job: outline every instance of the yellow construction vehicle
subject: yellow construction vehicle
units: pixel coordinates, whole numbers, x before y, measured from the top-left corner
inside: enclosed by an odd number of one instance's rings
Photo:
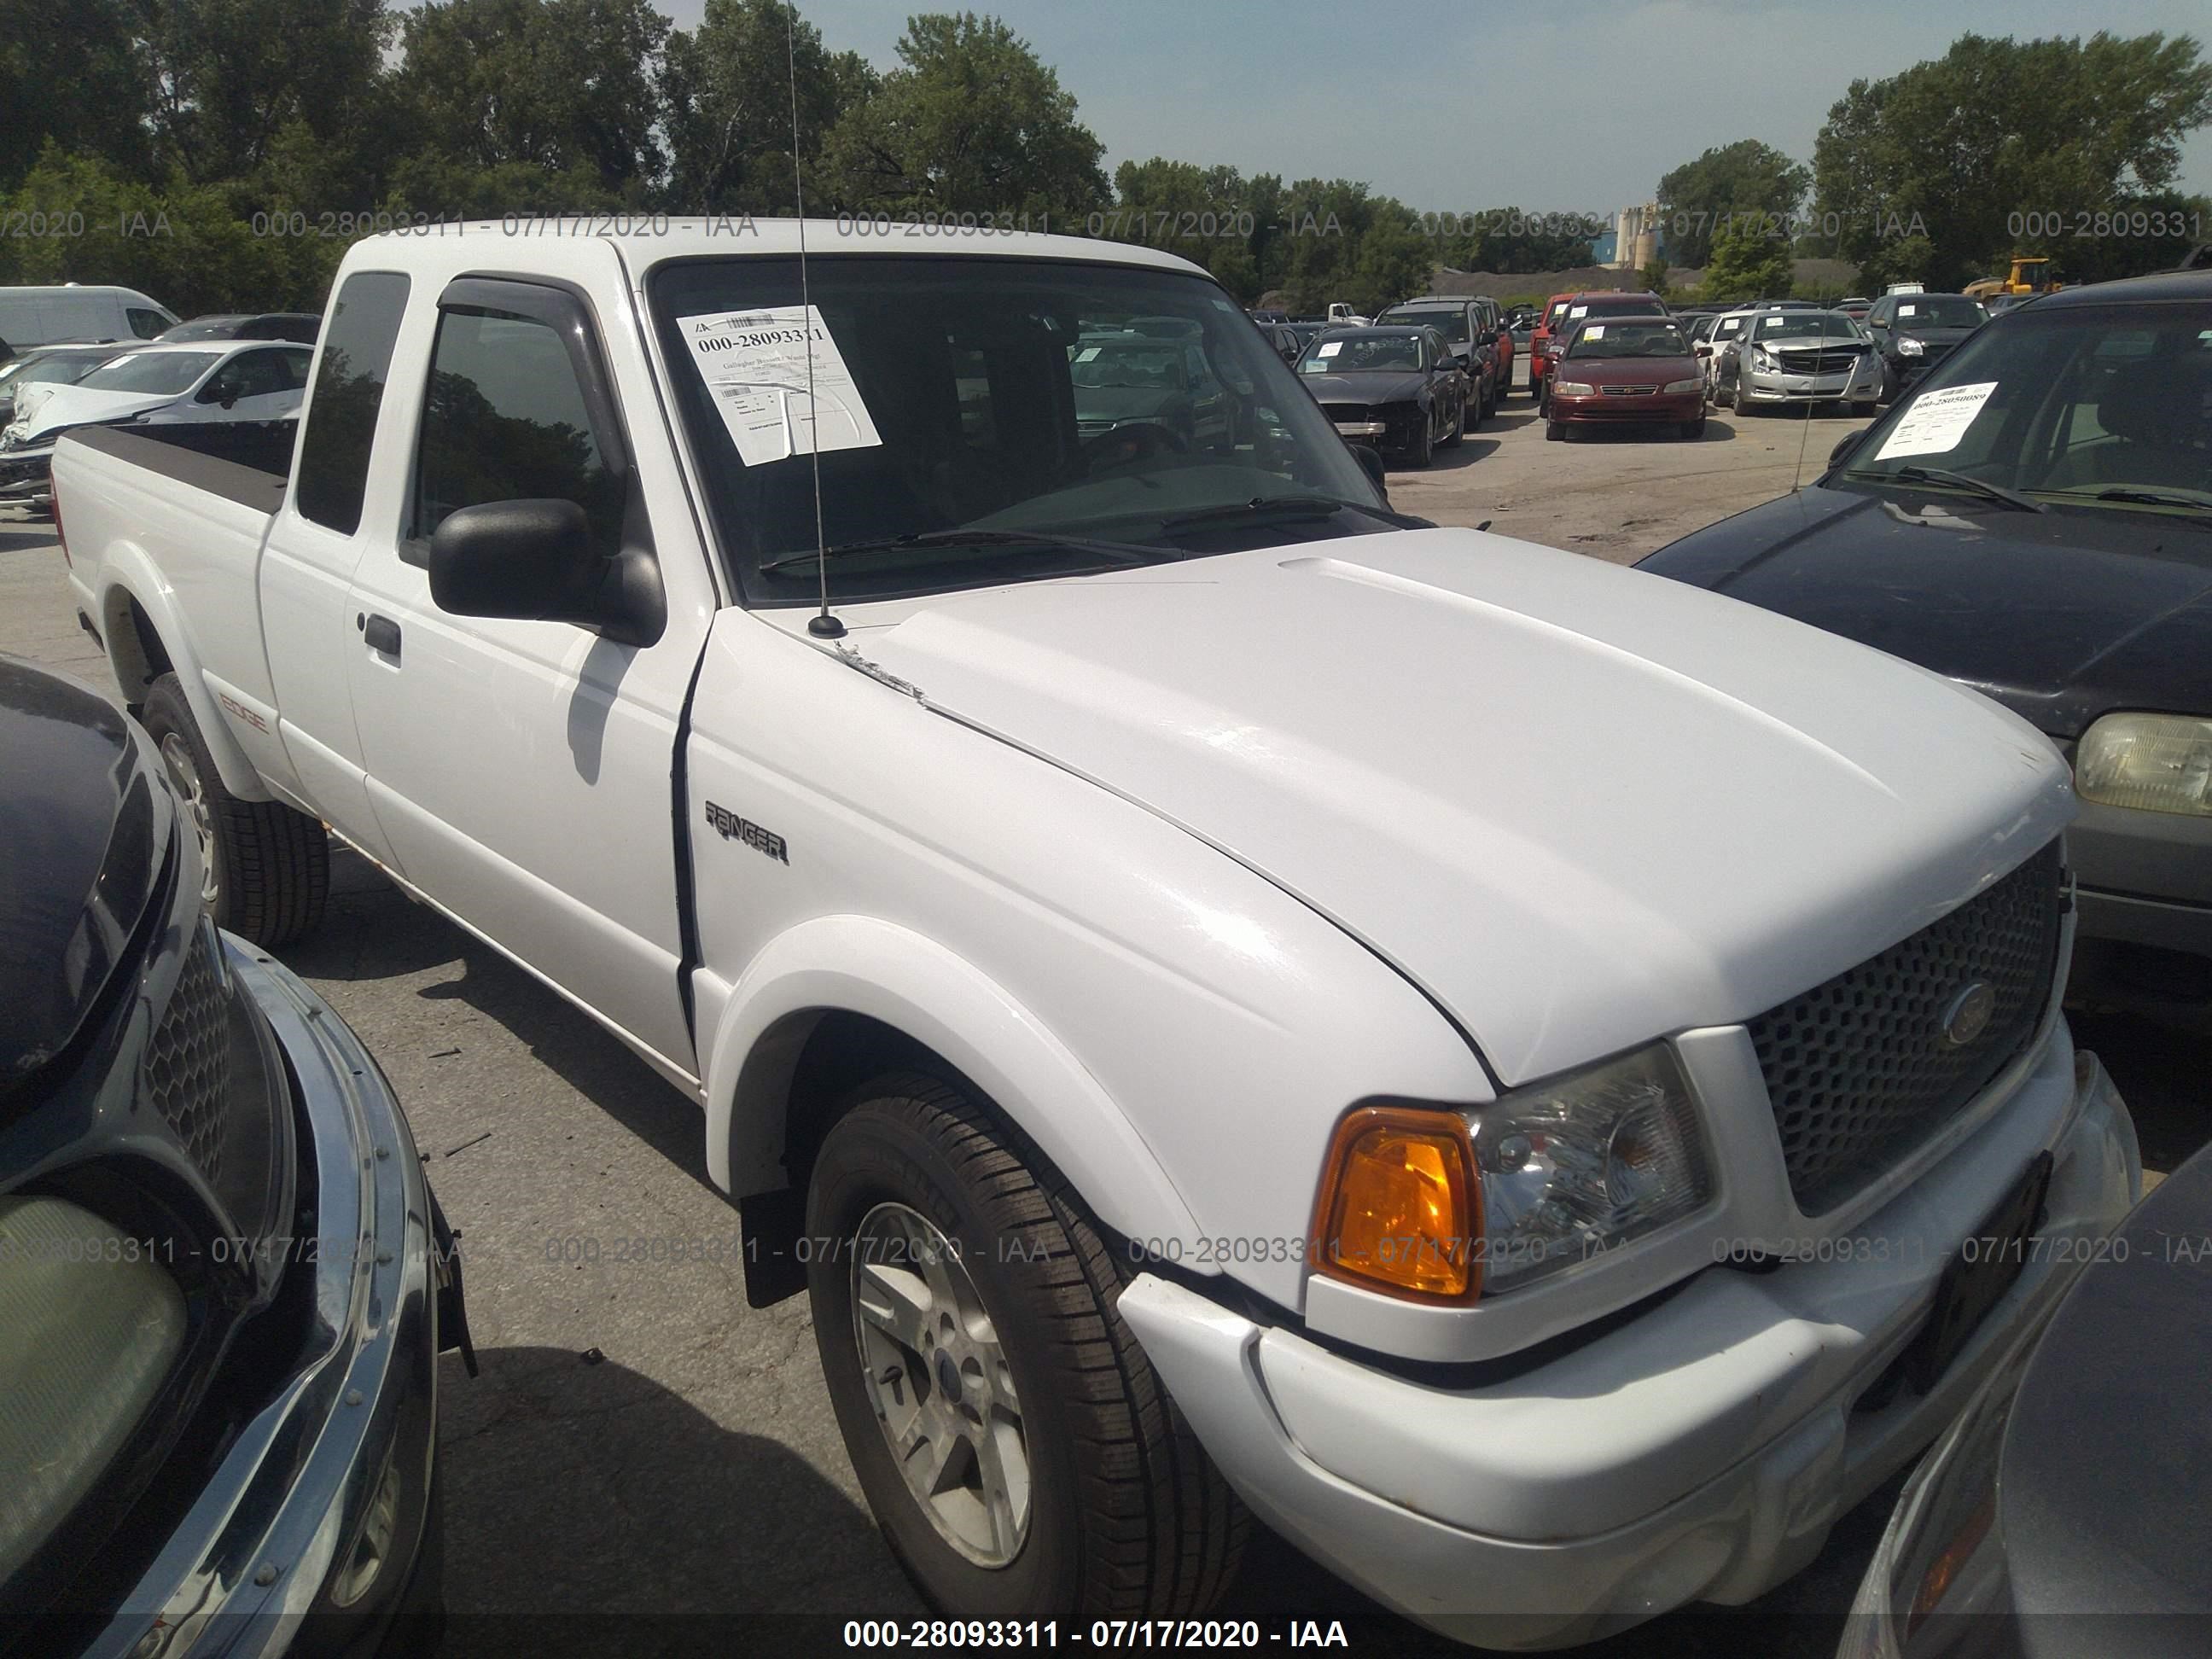
[[[1966,285],[1962,292],[1971,297],[1984,299],[2001,295],[2032,295],[2057,291],[2065,285],[2051,280],[2049,269],[2051,261],[2046,256],[2012,256],[2008,276],[2002,278],[1989,278]]]

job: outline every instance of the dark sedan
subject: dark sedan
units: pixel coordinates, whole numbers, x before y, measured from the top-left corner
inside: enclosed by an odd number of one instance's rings
[[[1407,325],[1326,331],[1309,347],[1296,366],[1302,380],[1345,439],[1400,457],[1413,466],[1427,466],[1436,448],[1455,446],[1464,434],[1471,395],[1467,377],[1454,363],[1443,340],[1431,329]]]
[[[275,313],[237,314],[209,314],[183,321],[157,337],[158,343],[221,340],[273,340],[313,345],[317,340],[322,319],[319,313]]]
[[[1629,317],[1582,323],[1569,337],[1563,352],[1556,352],[1546,434],[1547,440],[1563,440],[1574,428],[1600,425],[1665,423],[1686,440],[1702,436],[1705,419],[1703,374],[1686,337],[1670,317]]]
[[[2143,1200],[2108,1239],[2036,1240],[2055,1261],[2061,1247],[2085,1267],[2042,1334],[2009,1356],[1909,1481],[1869,1565],[1847,1626],[1838,1659],[2075,1659],[2086,1655],[2125,1655],[2130,1659],[2198,1659],[2205,1652],[2212,1581],[2204,1480],[2212,1468],[2212,1425],[2203,1399],[2212,1347],[2212,1152],[2200,1152]]]
[[[1885,369],[1881,400],[1891,402],[1990,319],[1982,302],[1962,294],[1920,292],[1886,295],[1873,304],[1864,319]]]
[[[0,1626],[23,1653],[204,1656],[421,1652],[434,1636],[441,1589],[435,1371],[440,1348],[465,1343],[456,1259],[397,1103],[372,1058],[327,1006],[259,946],[217,931],[208,915],[206,755],[168,752],[118,709],[73,682],[0,658]]]
[[[2082,936],[2129,980],[2183,996],[2212,994],[2212,272],[2149,276],[2057,292],[1989,323],[1864,434],[1846,437],[1813,485],[1681,538],[1644,560],[1644,568],[1717,590],[1873,645],[1980,690],[2033,722],[2072,759],[2082,810],[2070,836]]]

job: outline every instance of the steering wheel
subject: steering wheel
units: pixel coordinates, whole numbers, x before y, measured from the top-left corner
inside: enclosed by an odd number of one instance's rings
[[[1190,446],[1182,434],[1164,425],[1152,422],[1139,422],[1119,426],[1085,442],[1082,453],[1093,470],[1125,465],[1162,453],[1188,454]]]

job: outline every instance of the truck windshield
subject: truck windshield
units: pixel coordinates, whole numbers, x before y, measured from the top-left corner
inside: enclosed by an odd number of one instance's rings
[[[808,261],[807,289],[817,318],[804,313],[798,260],[774,258],[674,261],[651,274],[647,295],[722,545],[748,604],[774,605],[811,602],[823,564],[836,599],[890,599],[1194,556],[1259,544],[1394,528],[1381,492],[1261,334],[1216,284],[1194,275],[1136,266],[948,254],[936,257],[829,256]],[[819,441],[821,541],[834,555],[818,563],[813,446]]]

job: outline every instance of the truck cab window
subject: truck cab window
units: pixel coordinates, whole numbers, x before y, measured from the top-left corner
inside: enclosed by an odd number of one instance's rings
[[[331,311],[295,475],[295,505],[304,518],[339,533],[351,536],[360,526],[371,447],[384,389],[409,290],[409,277],[398,273],[370,271],[353,275],[339,288]]]
[[[592,428],[585,397],[562,341],[553,327],[532,319],[491,312],[447,310],[440,318],[416,457],[411,538],[425,543],[447,515],[461,507],[501,501],[550,497],[572,501],[584,508],[596,540],[610,556],[619,549],[624,503],[623,480],[609,468]]]

